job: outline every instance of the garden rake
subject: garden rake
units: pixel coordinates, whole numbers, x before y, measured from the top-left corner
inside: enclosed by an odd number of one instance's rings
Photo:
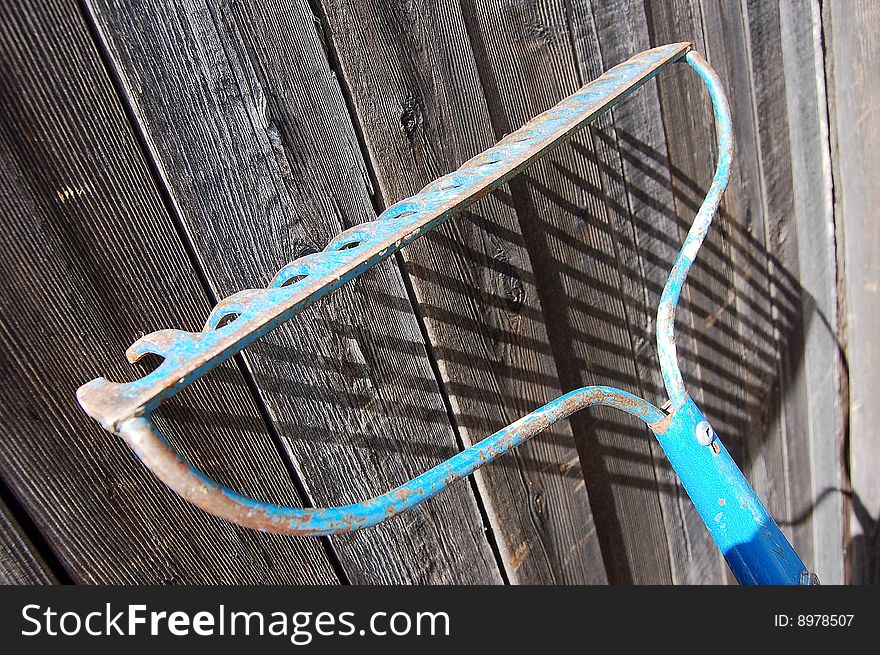
[[[595,404],[613,407],[643,420],[654,434],[738,581],[745,584],[810,584],[816,582],[722,444],[709,422],[687,393],[677,361],[674,328],[675,311],[685,279],[715,215],[730,174],[733,146],[730,110],[718,76],[690,43],[678,43],[647,50],[618,65],[451,173],[432,182],[415,195],[391,206],[375,220],[343,231],[320,252],[293,261],[278,272],[267,288],[243,290],[217,303],[200,333],[164,329],[144,336],[125,352],[131,363],[150,353],[164,360],[154,371],[132,382],[118,384],[99,377],[78,389],[78,399],[85,411],[109,431],[122,437],[155,475],[189,502],[219,517],[248,528],[290,535],[333,535],[373,526],[417,505],[529,439],[556,422]],[[477,201],[592,121],[671,64],[683,60],[700,76],[712,100],[719,154],[714,177],[662,291],[657,316],[657,348],[668,401],[662,409],[626,391],[606,386],[583,387],[565,394],[393,490],[366,501],[345,506],[313,509],[276,505],[249,498],[212,480],[180,456],[158,430],[151,417],[159,404],[318,300]]]

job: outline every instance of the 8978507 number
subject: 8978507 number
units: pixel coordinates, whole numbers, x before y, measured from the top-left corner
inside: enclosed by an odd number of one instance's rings
[[[808,614],[806,615],[798,615],[797,620],[797,625],[803,627],[847,627],[851,625],[854,617],[854,614],[827,615],[829,614]]]

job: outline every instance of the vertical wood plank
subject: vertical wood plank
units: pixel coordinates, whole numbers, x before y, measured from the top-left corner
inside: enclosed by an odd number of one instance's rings
[[[576,136],[570,146],[555,150],[510,184],[522,231],[527,239],[545,309],[554,313],[548,327],[564,390],[588,384],[607,383],[642,392],[642,383],[635,364],[635,348],[631,322],[633,287],[643,288],[641,280],[629,285],[620,255],[620,223],[605,201],[607,179],[603,178],[590,132]],[[666,533],[659,497],[651,446],[644,431],[611,411],[600,411],[573,419],[592,506],[605,541],[603,547],[611,581],[648,583],[672,581]],[[571,44],[565,4],[553,2],[524,3],[462,2],[496,136],[500,137],[577,89],[583,82]],[[635,298],[636,307],[643,307],[641,298]]]
[[[4,244],[0,265],[4,285],[0,297],[0,369],[3,379],[4,407],[0,417],[0,473],[75,581],[99,583],[332,583],[337,579],[318,541],[286,539],[240,530],[181,501],[148,473],[120,440],[104,432],[79,409],[74,396],[77,386],[101,373],[127,380],[134,372],[121,364],[123,350],[149,326],[176,325],[193,329],[208,304],[154,185],[78,8],[70,1],[3,3],[0,29],[0,209]],[[170,413],[169,437],[199,466],[236,488],[278,502],[301,502],[237,370],[228,366],[223,383],[209,392],[194,387],[185,408],[177,406]]]
[[[776,517],[785,523],[803,560],[824,581],[842,583],[842,509],[840,491],[839,361],[836,340],[836,279],[824,85],[824,72],[818,30],[819,8],[802,2],[795,6],[748,2],[747,7],[761,170],[765,190],[768,221],[767,246],[769,250],[783,375],[788,516]]]
[[[374,218],[369,183],[344,101],[319,40],[313,14],[305,2],[212,3],[195,0],[144,3],[136,7],[111,0],[95,0],[87,3],[209,282],[219,297],[244,288],[265,286],[277,269],[304,253],[317,250],[342,229]],[[244,355],[280,437],[315,505],[336,505],[365,499],[406,481],[459,449],[398,269],[388,261],[303,313],[293,322],[250,347]],[[332,538],[333,547],[353,583],[492,583],[501,580],[471,487],[459,484],[404,515],[372,529]]]
[[[844,305],[840,318],[845,333],[849,378],[849,477],[851,489],[850,542],[848,546],[851,582],[877,584],[880,580],[880,481],[875,465],[880,459],[880,447],[874,435],[880,418],[880,405],[876,401],[880,380],[880,349],[877,345],[877,327],[880,323],[880,232],[877,228],[877,209],[880,205],[880,190],[877,186],[875,172],[880,169],[880,122],[875,118],[880,99],[876,73],[880,68],[880,34],[876,28],[880,20],[880,4],[859,0],[853,2],[823,3],[824,33],[827,39],[827,62],[835,204],[839,261],[843,280]]]
[[[659,403],[665,396],[656,350],[655,318],[660,295],[669,271],[681,245],[661,109],[656,85],[650,85],[613,109],[612,114],[597,124],[593,134],[606,190],[606,202],[619,223],[618,254],[629,296],[629,327],[633,333],[635,360],[644,394]],[[654,455],[667,538],[673,582],[677,584],[715,583],[721,579],[723,568],[718,550],[655,440],[648,434]],[[595,77],[601,69],[651,47],[646,16],[641,2],[626,2],[595,0],[589,3],[572,3],[570,21],[583,79]],[[686,297],[678,319],[676,339],[683,372],[688,379],[702,380],[700,365],[695,356],[693,314],[687,310]],[[681,63],[663,74],[671,76]],[[699,400],[701,390],[697,388],[695,397]]]
[[[406,249],[402,254],[462,438],[469,445],[562,393],[526,242],[505,190]],[[328,27],[378,181],[383,201],[389,204],[413,192],[494,143],[489,113],[459,7],[453,2],[369,3],[331,0],[323,4]],[[477,479],[510,581],[518,583],[599,583],[606,579],[582,474],[569,425],[558,425],[515,451],[508,459],[478,472]]]
[[[813,567],[824,584],[844,584],[844,519],[842,489],[843,426],[840,377],[841,351],[838,339],[837,282],[832,183],[821,9],[818,2],[810,0],[792,0],[779,5],[782,60],[786,92],[796,228],[804,330],[804,372],[807,394],[806,403],[809,431],[809,461],[812,487],[797,489],[807,507],[797,507],[793,502],[794,521],[800,521],[803,514],[807,513],[812,517]]]
[[[794,217],[799,266],[797,277],[802,290],[804,344],[803,369],[807,394],[806,407],[809,441],[808,462],[811,487],[792,490],[793,494],[801,493],[805,507],[793,504],[793,521],[799,522],[805,512],[812,519],[813,567],[824,584],[844,583],[844,518],[842,490],[842,465],[841,350],[838,339],[837,281],[832,184],[821,12],[820,4],[813,0],[793,0],[780,4],[780,31],[793,182]],[[807,478],[801,470],[800,477]]]
[[[782,371],[786,346],[797,352],[800,313],[795,308],[798,291],[789,272],[774,257],[767,239],[779,207],[767,195],[779,190],[782,201],[791,202],[791,191],[767,188],[791,166],[777,157],[772,179],[763,177],[761,146],[773,133],[760,130],[757,113],[785,126],[785,98],[765,92],[762,97],[771,100],[757,108],[747,18],[738,4],[708,0],[702,2],[646,3],[655,44],[690,37],[720,75],[732,104],[736,151],[734,168],[724,201],[688,284],[691,289],[688,305],[695,318],[695,353],[700,366],[702,392],[704,409],[773,516],[788,526],[791,517],[785,428],[800,438],[804,410],[786,401],[792,388]],[[689,70],[682,73],[688,77],[660,79],[661,103],[682,226],[689,226],[711,178],[715,163],[714,126],[701,83]],[[806,548],[810,547],[809,531],[804,531]],[[786,414],[784,407],[795,408]]]
[[[796,278],[799,267],[797,252],[798,237],[794,223],[794,205],[787,120],[786,81],[769,62],[782,60],[778,6],[770,3],[743,2],[740,23],[745,26],[746,57],[749,62],[755,132],[755,154],[765,231],[758,235],[758,243],[767,253],[767,270],[770,282],[770,297],[779,373],[779,405],[781,437],[774,450],[766,450],[765,461],[778,462],[781,467],[770,468],[758,479],[763,491],[766,477],[777,478],[776,485],[770,487],[772,495],[767,501],[770,510],[808,565],[812,565],[812,520],[809,513],[811,482],[809,466],[809,437],[806,386],[803,363],[804,347],[802,326],[803,314],[801,290]],[[795,513],[802,517],[796,524],[792,521]]]
[[[8,585],[54,584],[58,581],[50,568],[36,550],[12,514],[4,501],[0,498],[0,585]]]

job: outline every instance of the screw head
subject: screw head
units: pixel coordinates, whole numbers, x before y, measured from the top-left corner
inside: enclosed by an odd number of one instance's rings
[[[711,445],[715,438],[715,434],[713,429],[707,421],[702,421],[695,427],[695,435],[697,440],[700,445],[707,446]]]

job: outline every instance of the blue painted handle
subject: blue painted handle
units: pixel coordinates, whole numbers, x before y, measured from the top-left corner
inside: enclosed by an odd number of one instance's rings
[[[697,510],[740,584],[785,585],[801,585],[808,570],[768,512],[726,449],[717,437],[708,445],[699,441],[698,431],[704,432],[710,426],[701,412],[688,395],[663,430],[663,422],[651,426],[659,442]]]

